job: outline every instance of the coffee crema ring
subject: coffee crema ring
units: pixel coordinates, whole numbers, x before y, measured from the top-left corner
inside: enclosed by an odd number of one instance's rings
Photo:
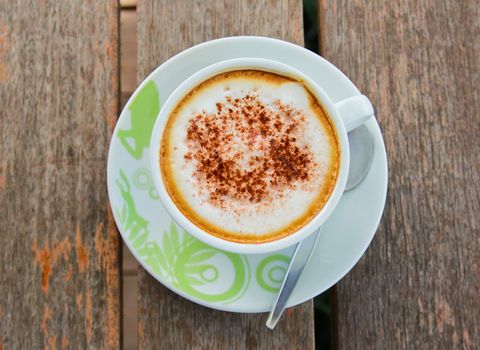
[[[160,166],[164,183],[168,193],[177,207],[188,219],[208,233],[227,240],[244,243],[258,243],[272,241],[291,234],[310,221],[323,207],[332,192],[337,180],[340,161],[340,152],[336,132],[322,106],[304,84],[294,79],[259,70],[238,70],[217,75],[197,85],[179,101],[168,118],[161,143]]]

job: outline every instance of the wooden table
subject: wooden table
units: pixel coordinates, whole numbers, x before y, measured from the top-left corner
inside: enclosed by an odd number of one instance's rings
[[[480,349],[480,67],[480,7],[476,0],[414,1],[321,0],[318,7],[321,54],[342,69],[373,102],[385,139],[389,160],[389,193],[382,223],[372,245],[357,266],[333,289],[335,347],[346,349]],[[115,1],[44,1],[0,0],[0,247],[0,349],[119,348],[122,342],[122,246],[108,204],[105,174],[108,145],[120,111],[119,30],[119,4]],[[264,328],[265,315],[243,315],[219,312],[200,307],[169,292],[143,270],[138,269],[138,347],[168,349],[313,349],[315,345],[313,305],[311,301],[289,310],[274,332]],[[302,2],[298,0],[259,1],[139,0],[137,5],[138,81],[175,53],[205,40],[233,35],[265,35],[303,44]]]

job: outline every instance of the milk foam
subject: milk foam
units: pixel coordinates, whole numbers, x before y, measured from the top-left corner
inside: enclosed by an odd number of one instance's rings
[[[328,172],[332,162],[332,148],[337,146],[331,142],[332,132],[327,123],[321,121],[316,110],[311,106],[308,92],[301,83],[285,80],[281,83],[253,77],[236,76],[213,82],[198,90],[177,108],[176,116],[170,130],[170,159],[171,173],[176,188],[193,212],[207,222],[239,238],[249,236],[259,237],[281,231],[306,214],[306,212],[316,201],[327,176],[332,176]],[[195,114],[203,112],[216,113],[218,102],[224,102],[228,95],[233,99],[243,97],[248,94],[253,94],[266,105],[272,106],[279,100],[303,112],[305,119],[301,134],[297,138],[297,144],[308,147],[316,166],[307,183],[300,183],[279,193],[272,192],[268,200],[254,203],[229,199],[223,208],[209,201],[209,194],[202,190],[195,175],[196,165],[194,161],[184,159],[188,151],[187,134],[189,122]]]

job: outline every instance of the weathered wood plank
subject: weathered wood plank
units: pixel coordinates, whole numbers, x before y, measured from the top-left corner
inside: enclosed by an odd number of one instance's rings
[[[310,349],[314,347],[313,311],[312,301],[287,311],[284,318],[274,332],[269,331],[265,326],[266,315],[246,315],[227,313],[211,310],[194,304],[175,295],[159,284],[141,268],[139,274],[139,347],[143,349],[155,348],[238,349],[254,348],[279,349],[289,348]],[[216,38],[233,35],[262,35],[275,37],[303,44],[302,3],[298,0],[268,1],[163,1],[143,0],[138,2],[138,78],[139,82],[156,67],[173,55],[197,43]]]
[[[478,140],[480,129],[478,83],[480,79],[480,8],[475,0],[447,1],[326,1],[320,5],[322,41],[321,50],[323,55],[344,70],[373,101],[384,135],[389,158],[389,192],[382,225],[372,245],[358,267],[337,285],[338,347],[344,349],[400,349],[405,348],[428,349],[478,349],[480,344],[480,144]]]
[[[108,205],[106,186],[106,161],[108,145],[118,113],[119,98],[118,85],[118,4],[114,1],[55,1],[29,2],[0,0],[0,247],[0,349],[15,349],[118,348],[120,341],[119,292],[120,268],[118,237]]]
[[[137,8],[139,21],[137,30],[138,40],[138,66],[137,75],[139,82],[149,73],[160,64],[175,54],[189,47],[207,40],[236,35],[260,35],[278,38],[299,44],[303,44],[303,29],[302,4],[300,0],[260,1],[234,1],[222,0],[218,1],[186,0],[174,1],[160,0],[162,1],[140,0]]]

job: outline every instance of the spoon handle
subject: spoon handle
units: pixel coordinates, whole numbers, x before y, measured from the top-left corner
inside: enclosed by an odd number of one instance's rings
[[[297,283],[297,282],[310,258],[320,235],[321,227],[316,232],[297,244],[279,292],[270,312],[266,325],[268,328],[273,329],[281,317],[286,307],[287,302]]]

